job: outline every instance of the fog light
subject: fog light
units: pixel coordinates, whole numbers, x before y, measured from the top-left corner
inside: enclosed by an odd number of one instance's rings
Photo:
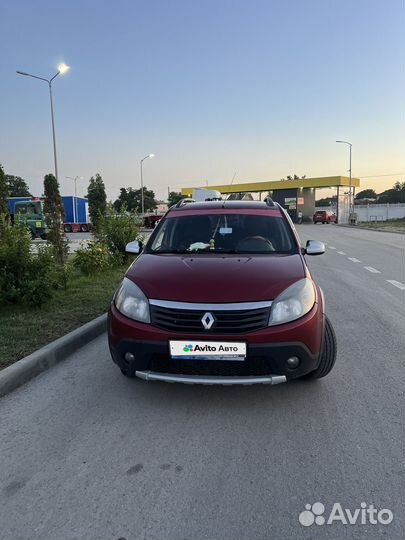
[[[125,353],[124,357],[127,362],[133,362],[135,359],[134,355],[132,353],[128,352],[126,353]]]
[[[300,363],[300,359],[296,356],[292,356],[287,359],[287,363],[289,368],[294,369],[298,367]]]

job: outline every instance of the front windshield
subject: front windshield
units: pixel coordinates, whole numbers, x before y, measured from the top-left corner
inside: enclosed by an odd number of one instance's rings
[[[151,253],[252,253],[275,254],[290,254],[296,252],[297,248],[293,240],[288,227],[281,216],[246,214],[231,214],[223,213],[205,214],[181,215],[166,218],[148,250]]]
[[[31,215],[36,215],[41,214],[41,202],[37,201],[39,202],[28,202],[21,204],[17,204],[16,207],[16,213],[19,214],[24,215],[22,214]]]

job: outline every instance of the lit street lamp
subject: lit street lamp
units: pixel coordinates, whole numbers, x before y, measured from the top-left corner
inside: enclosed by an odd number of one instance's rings
[[[143,181],[143,161],[149,158],[153,158],[155,154],[151,153],[143,158],[140,162],[141,185],[141,208],[142,218],[144,215],[144,200]]]
[[[70,179],[74,181],[74,191],[75,203],[74,207],[75,211],[74,221],[77,222],[78,222],[78,218],[77,201],[77,181],[78,179],[83,180],[84,178],[80,176],[73,177],[67,176],[66,175],[66,179]]]
[[[24,72],[20,71],[16,71],[17,74],[41,80],[47,82],[49,87],[51,113],[52,127],[53,139],[54,158],[55,176],[58,181],[57,157],[56,146],[55,132],[54,117],[53,107],[52,90],[52,82],[58,75],[62,75],[67,72],[71,68],[63,63],[58,66],[58,70],[56,74],[52,78],[48,79],[37,76]]]
[[[349,150],[350,148],[349,155],[349,217],[352,213],[352,143],[345,141],[337,140],[336,143],[341,143],[349,145]]]

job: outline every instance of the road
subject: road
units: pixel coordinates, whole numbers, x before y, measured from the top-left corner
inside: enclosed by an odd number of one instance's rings
[[[81,247],[85,247],[92,238],[92,234],[88,232],[89,233],[84,233],[78,232],[80,233],[67,233],[66,236],[68,240],[69,248],[69,253],[74,253]],[[39,246],[43,246],[47,244],[46,240],[36,239],[32,241],[32,249],[35,253]]]
[[[79,232],[77,233],[65,233],[68,240],[69,248],[69,253],[75,253],[79,248],[88,246],[89,241],[93,239],[93,236],[91,232],[83,233]],[[34,252],[40,245],[46,245],[46,241],[38,239],[32,241],[32,245]],[[140,233],[146,240],[154,230],[148,229],[140,229]]]
[[[312,270],[324,290],[328,313],[336,329],[339,351],[335,369],[323,381],[291,383],[272,387],[199,387],[126,380],[110,361],[105,335],[94,341],[77,354],[0,401],[0,540],[95,539],[219,539],[223,540],[378,539],[400,540],[404,534],[404,432],[403,427],[405,292],[399,286],[404,284],[405,236],[331,226],[299,226],[303,241],[309,238],[326,240],[328,247],[326,255],[309,258]],[[391,524],[345,525],[341,522],[303,527],[297,518],[308,503],[323,502],[327,515],[335,502],[353,511],[363,502],[391,510],[395,516]]]

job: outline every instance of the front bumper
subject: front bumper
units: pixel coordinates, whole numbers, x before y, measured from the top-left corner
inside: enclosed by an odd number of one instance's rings
[[[271,384],[300,377],[316,369],[318,362],[318,356],[312,354],[303,343],[253,344],[247,344],[247,356],[244,361],[212,360],[183,360],[171,359],[168,342],[152,342],[123,339],[116,346],[109,340],[110,349],[113,360],[120,368],[130,374],[149,380],[165,380],[169,382],[200,382],[204,384],[230,384],[227,380],[234,378],[236,383],[238,378],[244,379],[238,384],[254,384],[246,378],[262,378],[259,382]],[[300,360],[299,366],[293,369],[288,366],[287,361],[292,356],[297,356]],[[132,353],[134,361],[128,361],[125,357],[126,353]],[[179,380],[189,377],[193,378],[186,380]],[[218,379],[223,379],[222,383]]]
[[[135,375],[140,378],[149,381],[162,381],[167,382],[189,384],[218,385],[226,386],[235,385],[271,384],[272,385],[286,382],[286,376],[240,377],[223,377],[191,375],[179,375],[164,373],[157,373],[149,371],[135,371]]]
[[[150,380],[165,380],[169,382],[178,382],[212,384],[230,384],[232,378],[235,384],[252,384],[253,378],[255,385],[259,382],[269,384],[282,381],[279,377],[289,380],[301,377],[313,371],[318,367],[324,326],[323,303],[320,296],[320,301],[308,315],[294,322],[240,335],[207,335],[203,337],[211,341],[244,341],[247,345],[247,353],[245,361],[219,360],[194,360],[172,359],[170,355],[169,341],[174,339],[201,340],[203,335],[184,335],[159,329],[149,324],[145,324],[130,320],[124,316],[112,305],[109,312],[108,333],[110,352],[115,363],[126,373]],[[297,367],[291,368],[286,361],[293,356],[299,357],[300,362]],[[129,355],[133,355],[133,360],[128,360]]]

